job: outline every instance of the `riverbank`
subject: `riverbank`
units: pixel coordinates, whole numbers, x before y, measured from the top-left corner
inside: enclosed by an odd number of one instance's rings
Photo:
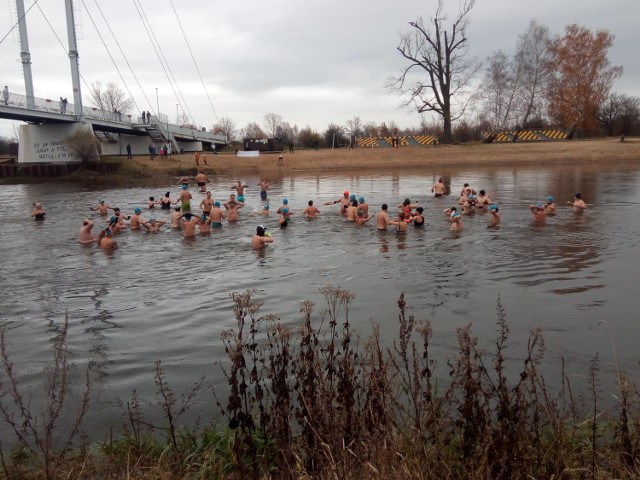
[[[608,139],[498,144],[488,144],[476,143],[460,145],[441,145],[420,147],[376,148],[297,150],[292,154],[284,151],[282,165],[278,164],[279,153],[265,153],[258,157],[237,157],[233,152],[216,154],[208,153],[206,166],[201,161],[199,168],[208,174],[250,173],[267,176],[292,174],[297,172],[352,171],[417,168],[489,165],[525,165],[590,164],[640,162],[640,138],[626,139],[623,143],[617,139]],[[147,182],[151,183],[172,181],[183,175],[192,176],[195,172],[196,166],[193,153],[185,153],[166,159],[151,160],[146,156],[136,156],[131,161],[121,156],[103,156],[101,162],[115,162],[121,165],[117,173],[106,174],[89,171],[82,171],[69,175],[46,178],[20,176],[0,179],[0,184],[33,183],[70,181],[101,182],[107,180],[121,184]]]

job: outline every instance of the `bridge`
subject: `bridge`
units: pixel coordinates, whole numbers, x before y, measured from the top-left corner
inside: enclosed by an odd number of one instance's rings
[[[78,160],[65,146],[64,139],[79,129],[90,129],[101,143],[100,153],[107,155],[123,155],[129,146],[133,154],[148,153],[150,145],[167,146],[171,152],[194,151],[212,149],[227,145],[227,140],[224,135],[214,134],[205,130],[172,124],[154,114],[140,115],[114,111],[107,111],[83,105],[81,92],[73,1],[65,0],[70,65],[74,96],[72,102],[34,97],[31,69],[31,62],[27,36],[26,17],[23,0],[16,0],[22,64],[26,95],[3,91],[0,97],[0,118],[27,122],[19,128],[19,163],[64,163]]]

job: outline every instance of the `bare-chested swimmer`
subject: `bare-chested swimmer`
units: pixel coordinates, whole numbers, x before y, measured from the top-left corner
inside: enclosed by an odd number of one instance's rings
[[[489,206],[489,211],[490,215],[489,224],[490,227],[499,225],[501,220],[501,218],[498,212],[499,212],[497,205],[493,204]]]
[[[365,199],[362,195],[358,200],[358,209],[363,211],[365,217],[369,215],[369,207],[368,203],[366,203]]]
[[[530,209],[533,214],[533,221],[541,224],[546,221],[546,213],[544,205],[541,201],[537,203],[529,206]]]
[[[158,232],[162,226],[166,224],[166,222],[161,220],[157,220],[153,217],[149,219],[149,221],[142,224],[145,228],[147,232],[154,233]]]
[[[184,184],[183,183],[182,188],[182,189],[179,196],[179,200],[181,201],[181,208],[182,212],[186,212],[190,211],[190,203],[192,199],[192,195],[188,190],[188,185]]]
[[[357,218],[358,206],[358,201],[354,198],[351,202],[346,211],[346,217],[347,221],[354,222],[355,222]]]
[[[314,218],[321,212],[318,208],[313,205],[313,200],[309,200],[308,202],[308,206],[303,210],[303,216],[305,216],[309,218]]]
[[[180,220],[182,216],[181,209],[180,207],[175,207],[173,212],[171,214],[171,227],[175,229],[180,229],[181,225]]]
[[[118,245],[112,238],[113,233],[111,229],[108,228],[104,230],[104,235],[100,241],[100,248],[106,250],[113,250],[118,248]]]
[[[211,227],[216,228],[222,228],[222,221],[226,216],[225,212],[221,209],[221,205],[219,201],[215,201],[212,209],[208,217],[211,219]]]
[[[139,230],[141,225],[146,224],[146,220],[142,218],[141,213],[142,212],[140,208],[135,208],[134,211],[134,215],[131,216],[130,224],[131,228],[131,230]]]
[[[95,223],[89,219],[85,219],[82,226],[80,228],[78,237],[78,241],[80,244],[87,245],[95,243],[97,239],[92,233],[92,229]]]
[[[376,215],[376,226],[378,230],[387,230],[387,228],[390,223],[390,219],[388,213],[388,206],[385,202],[381,207],[381,211]]]
[[[269,185],[267,179],[262,179],[258,185],[260,188],[260,197],[262,201],[266,201],[269,188]]]
[[[199,217],[198,221],[199,233],[202,235],[206,235],[211,233],[211,219],[207,216],[203,214]]]
[[[582,198],[582,197],[581,193],[576,193],[574,196],[574,202],[568,201],[567,200],[567,204],[572,205],[573,209],[573,212],[576,213],[581,214],[586,209],[587,209],[588,204],[586,204]]]
[[[463,226],[461,220],[461,214],[457,211],[457,207],[450,207],[452,208],[445,209],[443,213],[448,216],[448,221],[451,223],[450,230],[455,231],[459,231],[463,229]]]
[[[244,203],[245,199],[244,194],[244,189],[249,187],[247,186],[249,185],[244,184],[239,180],[238,180],[236,185],[230,188],[233,190],[236,190],[237,201],[241,203]]]
[[[97,211],[102,215],[107,215],[109,209],[114,210],[111,206],[107,205],[104,201],[100,201],[99,205],[95,208],[91,207],[89,207],[91,211]]]
[[[446,187],[443,182],[443,178],[439,178],[437,183],[435,183],[432,187],[430,191],[434,193],[434,197],[441,197],[445,195],[446,193]]]
[[[475,205],[477,209],[482,210],[486,209],[492,202],[491,197],[494,192],[489,192],[491,193],[486,194],[485,190],[481,190],[477,196],[474,195],[475,199]]]
[[[252,237],[252,249],[261,249],[265,247],[269,243],[274,242],[269,233],[268,233],[263,225],[259,225],[256,230],[256,234]]]
[[[205,196],[200,203],[200,208],[202,209],[203,213],[205,216],[209,216],[214,204],[214,199],[213,201],[212,195],[210,191],[207,191]]]
[[[346,191],[343,192],[343,196],[338,199],[334,201],[325,202],[324,205],[331,205],[339,203],[340,205],[340,211],[342,215],[346,215],[346,210],[349,205],[351,201],[350,200],[349,191],[344,190]]]
[[[552,196],[548,196],[546,197],[545,210],[548,216],[549,215],[555,215],[556,213],[556,206],[554,202],[554,198]]]
[[[195,237],[196,233],[196,225],[198,222],[198,218],[189,212],[185,212],[181,217],[181,221],[184,238]]]
[[[198,171],[198,172],[194,178],[194,181],[196,181],[199,188],[199,192],[204,193],[206,190],[206,185],[209,181],[209,180],[206,174],[202,171]]]
[[[365,213],[363,210],[359,209],[357,212],[357,217],[355,223],[358,225],[363,225],[367,223],[373,216],[373,213],[369,215],[365,215]]]
[[[240,202],[236,200],[236,195],[231,193],[230,198],[227,202],[223,203],[223,205],[227,211],[227,222],[234,222],[238,221],[238,210],[243,207],[244,207],[244,203]]]
[[[40,203],[34,203],[34,207],[31,213],[31,217],[36,221],[40,221],[44,220],[46,213],[43,207]]]

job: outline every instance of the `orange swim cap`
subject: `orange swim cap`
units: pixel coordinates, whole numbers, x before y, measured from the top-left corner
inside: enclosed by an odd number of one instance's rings
[[[343,193],[344,196],[348,196],[349,195],[349,191],[345,190]]]

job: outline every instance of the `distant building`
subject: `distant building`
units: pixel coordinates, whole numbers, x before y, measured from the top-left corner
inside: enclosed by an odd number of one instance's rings
[[[278,138],[262,138],[258,139],[252,138],[244,138],[243,141],[243,146],[245,151],[283,151],[284,146],[283,142]]]

